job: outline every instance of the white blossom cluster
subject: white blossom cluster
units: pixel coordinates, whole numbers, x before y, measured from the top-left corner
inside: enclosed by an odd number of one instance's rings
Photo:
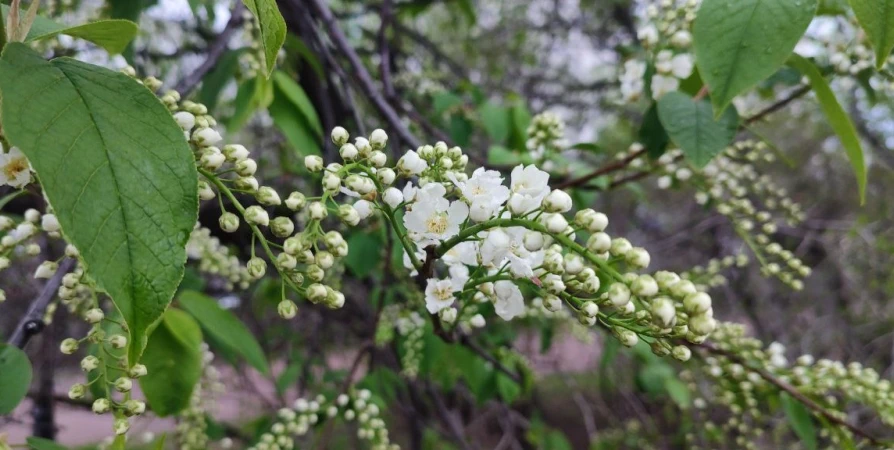
[[[10,147],[8,150],[0,143],[0,186],[7,185],[17,189],[22,189],[32,181],[32,167],[26,156],[16,147]]]
[[[402,375],[413,380],[418,375],[423,354],[425,326],[426,322],[425,318],[418,312],[411,309],[402,304],[391,304],[384,308],[377,327],[375,341],[377,346],[383,346],[393,342],[395,334],[403,339],[401,342],[403,351],[399,355]]]
[[[811,269],[792,253],[773,240],[780,218],[792,227],[803,221],[805,216],[799,204],[790,199],[786,190],[777,186],[769,176],[758,172],[755,162],[774,162],[775,156],[764,142],[746,140],[737,142],[715,158],[704,169],[698,170],[688,165],[677,163],[681,154],[680,150],[671,150],[657,160],[663,174],[657,181],[660,188],[669,188],[676,182],[686,182],[698,188],[695,198],[699,204],[708,205],[730,220],[736,231],[748,245],[761,265],[763,275],[776,277],[796,291],[804,288],[802,279],[810,275]]]
[[[662,0],[657,4],[651,4],[647,6],[644,22],[638,30],[638,39],[646,53],[641,60],[639,56],[624,62],[620,78],[620,89],[622,100],[628,103],[636,102],[647,92],[651,92],[652,98],[657,100],[667,93],[679,90],[681,83],[692,75],[694,68],[694,57],[691,51],[692,38],[691,27],[699,1],[695,0]]]
[[[680,274],[683,279],[689,280],[696,284],[700,289],[706,290],[727,284],[727,278],[721,273],[732,267],[744,267],[750,262],[746,254],[739,254],[735,256],[728,256],[721,258],[712,258],[703,266],[696,266]]]
[[[202,357],[202,374],[191,395],[189,406],[177,415],[176,435],[180,450],[204,449],[208,448],[209,440],[207,433],[207,416],[212,413],[216,403],[217,395],[224,392],[225,388],[220,380],[221,376],[213,365],[214,355],[209,349],[208,345],[203,342],[201,347]]]
[[[526,145],[530,157],[539,162],[551,156],[559,154],[568,146],[568,142],[565,138],[565,123],[558,115],[548,112],[544,112],[534,116],[526,132],[527,136]]]
[[[372,450],[398,450],[399,446],[391,442],[384,420],[380,416],[380,408],[372,399],[370,390],[349,390],[330,399],[321,394],[312,399],[300,398],[294,402],[293,407],[281,409],[277,415],[278,419],[271,427],[269,431],[261,435],[258,441],[248,450],[290,450],[299,448],[295,438],[300,438],[329,421],[341,419],[347,423],[356,423],[357,437],[368,442]]]
[[[43,232],[48,238],[57,239],[61,237],[59,224],[55,215],[51,212],[43,214],[35,209],[29,209],[24,212],[23,221],[6,215],[0,215],[0,254],[0,273],[10,268],[15,258],[32,258],[41,254],[41,248],[35,239]],[[47,260],[41,263],[34,272],[34,278],[43,279],[52,277],[58,267],[58,261]],[[70,256],[78,256],[75,248],[69,245],[66,249],[66,254]],[[6,300],[5,292],[0,288],[0,304]]]
[[[191,233],[186,249],[188,257],[199,261],[198,268],[201,272],[221,277],[226,282],[225,289],[231,291],[237,288],[243,290],[248,288],[252,278],[247,268],[241,262],[237,256],[230,254],[229,248],[223,245],[218,238],[212,235],[210,229],[197,225]]]
[[[842,15],[818,17],[814,21],[799,45],[804,52],[812,54],[818,61],[826,63],[831,69],[844,78],[836,78],[839,82],[843,80],[850,80],[849,86],[855,85],[854,80],[867,72],[874,80],[873,85],[890,89],[892,85],[891,81],[875,75],[874,71],[876,67],[876,56],[865,32],[861,28],[856,18],[852,13]],[[894,57],[889,56],[885,63],[886,66],[894,61]]]

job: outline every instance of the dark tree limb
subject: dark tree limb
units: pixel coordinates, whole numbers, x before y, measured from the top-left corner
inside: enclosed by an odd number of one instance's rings
[[[19,348],[24,348],[30,339],[41,332],[46,326],[43,317],[50,302],[56,295],[57,291],[61,284],[63,277],[75,267],[76,263],[75,259],[67,258],[60,263],[56,272],[48,281],[39,295],[31,303],[27,312],[19,322],[8,341],[10,345],[13,345]]]
[[[243,23],[243,16],[244,6],[241,1],[237,1],[234,7],[231,11],[231,16],[225,27],[221,32],[209,46],[207,51],[207,55],[205,61],[191,73],[179,81],[174,89],[183,97],[188,96],[199,84],[205,76],[208,73],[215,67],[228,48],[229,41]]]

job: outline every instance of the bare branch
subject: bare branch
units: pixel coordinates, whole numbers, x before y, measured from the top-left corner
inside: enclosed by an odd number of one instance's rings
[[[41,332],[46,326],[43,317],[50,302],[55,296],[62,282],[63,277],[75,267],[76,263],[76,259],[66,258],[58,267],[55,273],[46,284],[40,294],[32,302],[27,312],[19,322],[9,340],[9,344],[23,349],[30,339]]]
[[[174,89],[183,97],[188,96],[199,84],[207,73],[213,69],[226,51],[230,40],[234,34],[242,24],[243,18],[244,5],[241,1],[237,1],[234,7],[231,11],[231,16],[225,27],[210,45],[209,45],[205,61],[191,73],[179,81]]]

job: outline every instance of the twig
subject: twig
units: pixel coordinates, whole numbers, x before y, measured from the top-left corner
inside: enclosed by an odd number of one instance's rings
[[[75,267],[76,263],[76,259],[66,258],[59,265],[55,273],[46,284],[40,294],[32,302],[27,312],[19,322],[9,340],[9,344],[23,349],[30,339],[41,332],[46,326],[43,317],[50,302],[55,296],[62,282],[63,277]]]
[[[449,411],[440,396],[430,384],[426,384],[426,389],[433,401],[436,411],[444,422],[457,443],[465,450],[471,450],[471,446],[467,441],[460,421],[453,415]]]
[[[862,429],[833,414],[823,407],[787,383],[779,379],[769,372],[761,368],[750,365],[745,359],[738,355],[729,351],[723,349],[711,343],[704,343],[700,346],[712,354],[721,355],[753,372],[758,374],[761,378],[785,392],[798,401],[828,421],[847,429],[854,434],[868,441],[876,446],[882,447],[886,446],[883,442]]]
[[[409,143],[411,147],[420,147],[420,142],[409,130],[404,124],[393,107],[388,102],[378,90],[371,76],[364,66],[358,55],[349,43],[346,37],[338,25],[333,14],[326,4],[320,0],[307,0],[307,2],[323,22],[332,41],[348,61],[354,73],[355,78],[361,89],[383,116],[389,124],[397,133],[403,141]]]
[[[622,159],[603,166],[586,175],[565,181],[559,184],[556,188],[559,189],[566,189],[583,185],[592,180],[600,176],[623,169],[628,166],[631,162],[639,157],[647,151],[643,149],[633,153]]]
[[[226,51],[231,38],[241,25],[243,21],[243,14],[244,6],[241,1],[237,1],[231,12],[231,16],[225,27],[210,45],[209,45],[205,61],[191,73],[179,81],[174,89],[183,97],[188,96],[198,85],[202,80],[206,74],[212,70]]]
[[[749,125],[762,119],[768,115],[783,108],[793,101],[808,93],[812,89],[808,84],[795,90],[788,96],[765,108],[754,115],[742,121],[744,125]]]

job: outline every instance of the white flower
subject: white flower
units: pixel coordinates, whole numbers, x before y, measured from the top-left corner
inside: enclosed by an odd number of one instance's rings
[[[658,42],[659,36],[658,30],[656,29],[654,25],[649,25],[637,31],[637,37],[644,45],[649,46],[655,45]]]
[[[359,152],[356,146],[350,143],[346,143],[340,147],[339,152],[340,156],[346,161],[350,161],[357,157]]]
[[[525,310],[524,299],[520,290],[513,282],[506,280],[495,281],[494,288],[497,300],[494,302],[495,312],[503,319],[508,321],[524,313]]]
[[[473,173],[472,177],[465,181],[458,180],[455,174],[451,172],[447,176],[459,190],[470,206],[472,219],[478,223],[490,219],[509,198],[510,194],[509,188],[503,186],[503,179],[498,171],[487,170],[483,168],[478,168]]]
[[[682,80],[687,79],[692,73],[694,67],[694,63],[691,55],[687,54],[680,54],[673,57],[671,61],[671,73],[676,77]]]
[[[474,328],[481,328],[485,326],[486,325],[486,321],[484,317],[480,314],[475,315],[469,319],[469,324]]]
[[[420,243],[423,248],[458,234],[460,225],[465,221],[469,213],[468,205],[460,201],[450,202],[442,197],[427,197],[423,202],[418,198],[423,195],[424,190],[420,190],[417,194],[417,202],[413,204],[413,209],[404,215],[404,223],[412,239]]]
[[[12,147],[7,154],[0,153],[0,185],[7,184],[15,188],[21,188],[31,182],[31,167],[29,162],[23,153],[16,147]]]
[[[349,134],[345,128],[338,126],[331,131],[331,139],[334,144],[338,145],[342,145],[347,142],[349,138]]]
[[[360,199],[352,205],[354,209],[357,213],[360,220],[365,219],[371,215],[373,210],[372,205],[369,201]]]
[[[482,264],[492,264],[500,268],[508,262],[510,271],[516,278],[533,277],[533,268],[542,264],[544,252],[531,252],[524,245],[525,237],[527,230],[522,227],[510,227],[490,230],[481,245],[480,251]]]
[[[652,78],[652,90],[653,98],[657,100],[669,92],[673,92],[678,90],[680,81],[677,78],[670,76],[657,75]]]
[[[692,41],[692,34],[685,30],[680,30],[674,34],[671,38],[671,43],[675,46],[679,48],[686,48],[690,46]]]
[[[642,96],[644,89],[644,81],[640,79],[641,80],[634,80],[622,82],[620,89],[621,94],[624,101],[629,102],[637,100]]]
[[[462,290],[462,285],[457,286],[458,283],[451,279],[440,280],[432,278],[428,279],[425,294],[426,309],[432,314],[437,313],[449,307],[454,303],[455,298],[452,292]]]
[[[647,69],[645,62],[638,60],[627,60],[624,65],[624,71],[621,77],[621,81],[623,82],[642,81]]]
[[[544,199],[542,203],[543,209],[548,212],[561,213],[569,211],[572,206],[572,199],[566,192],[557,189],[550,192]]]
[[[371,134],[369,139],[371,144],[373,148],[379,150],[385,147],[388,138],[387,134],[384,130],[380,129],[375,129]]]
[[[402,192],[396,188],[392,187],[386,189],[383,195],[383,201],[387,204],[392,208],[396,208],[399,204],[403,202],[404,197]]]
[[[35,272],[34,278],[41,279],[48,279],[52,277],[58,268],[58,264],[54,262],[50,261],[45,261],[39,265]]]
[[[41,225],[44,230],[48,232],[56,232],[60,231],[60,225],[57,218],[54,214],[43,214],[41,221]]]
[[[464,265],[475,266],[479,265],[478,257],[479,253],[479,247],[478,242],[470,241],[465,241],[451,248],[443,255],[442,259],[447,266]]]
[[[549,178],[549,174],[532,165],[527,166],[519,165],[512,170],[511,177],[511,190],[512,194],[509,201],[509,207],[513,214],[517,215],[521,215],[531,211],[539,207],[543,199],[550,191],[548,184]]]
[[[215,130],[211,128],[204,128],[197,130],[193,133],[192,138],[195,143],[200,146],[203,147],[211,146],[222,140],[221,135]]]
[[[672,70],[672,65],[671,61],[673,57],[673,52],[669,50],[663,50],[657,54],[655,64],[655,68],[658,73],[663,74],[669,74]]]
[[[397,168],[406,175],[418,175],[427,169],[428,163],[419,156],[415,151],[410,150],[401,157],[397,164]]]
[[[320,156],[316,155],[310,155],[305,157],[304,162],[306,168],[311,172],[317,172],[323,169],[323,160]]]

